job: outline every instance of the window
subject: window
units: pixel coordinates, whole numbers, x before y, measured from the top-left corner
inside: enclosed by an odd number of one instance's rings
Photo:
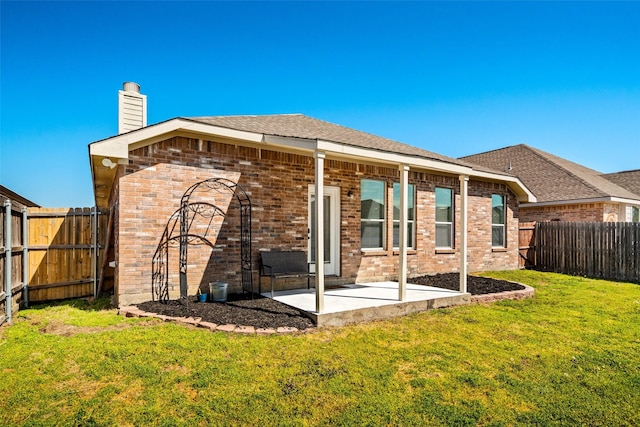
[[[383,249],[384,245],[385,225],[385,183],[382,181],[363,179],[361,182],[361,247],[364,249]]]
[[[407,237],[407,247],[414,248],[414,227],[415,217],[414,198],[415,190],[414,185],[408,183],[408,194]],[[399,238],[400,216],[400,183],[394,183],[393,186],[394,208],[393,217],[393,248],[399,248]]]
[[[436,204],[435,220],[436,234],[436,248],[453,248],[453,190],[446,188],[435,188]]]
[[[505,247],[505,196],[496,194],[492,194],[492,247]]]
[[[633,206],[632,209],[632,222],[636,223],[640,222],[640,207],[636,206]]]

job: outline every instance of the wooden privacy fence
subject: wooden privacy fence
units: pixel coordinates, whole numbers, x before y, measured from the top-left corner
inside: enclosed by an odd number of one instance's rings
[[[640,283],[640,223],[606,223],[584,222],[538,222],[535,227],[536,251],[536,267],[541,270],[591,277]]]
[[[2,205],[0,212],[0,324],[11,320],[13,315],[17,312],[22,301],[23,295],[22,290],[26,281],[24,263],[26,257],[24,241],[24,225],[26,221],[27,209],[19,205],[12,205],[9,199],[0,198]]]
[[[28,234],[27,239],[29,274],[28,286],[29,292],[29,301],[46,301],[89,296],[94,296],[97,291],[98,268],[102,256],[100,243],[104,242],[106,215],[94,208],[28,208]]]
[[[519,225],[519,268],[531,268],[535,266],[535,222],[521,222]]]
[[[0,279],[4,289],[0,293],[0,314],[0,324],[6,320],[10,320],[21,304],[27,305],[31,302],[39,302],[96,295],[98,291],[98,273],[104,256],[100,242],[105,242],[107,214],[94,208],[24,208],[13,206],[7,199],[1,214],[0,236],[2,240],[0,248]]]

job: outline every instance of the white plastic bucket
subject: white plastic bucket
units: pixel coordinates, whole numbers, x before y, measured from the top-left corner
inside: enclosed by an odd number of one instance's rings
[[[228,282],[210,282],[210,293],[212,301],[217,302],[227,302],[227,296]]]

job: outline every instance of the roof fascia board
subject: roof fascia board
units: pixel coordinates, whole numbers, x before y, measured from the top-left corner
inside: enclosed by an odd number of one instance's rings
[[[521,201],[536,201],[535,196],[516,178],[476,171],[469,167],[425,158],[378,150],[369,149],[331,141],[269,135],[260,133],[237,130],[194,121],[178,118],[96,142],[89,145],[90,157],[99,156],[120,159],[127,159],[131,149],[143,147],[171,137],[181,135],[185,131],[198,135],[209,135],[243,141],[277,146],[306,151],[320,150],[341,156],[362,159],[366,159],[389,164],[405,164],[411,167],[436,171],[458,175],[464,175],[508,182]]]
[[[120,158],[124,159],[128,158],[129,149],[129,145],[143,142],[159,135],[163,135],[180,128],[180,119],[174,119],[165,122],[112,137],[101,141],[95,142],[89,145],[90,156],[99,156]]]
[[[511,176],[502,175],[479,171],[474,171],[472,176],[480,178],[484,178],[494,180],[499,180],[504,181],[510,184],[510,188],[519,196],[518,198],[520,202],[525,203],[534,203],[538,200],[533,193],[529,190],[519,178]]]
[[[570,205],[590,203],[604,203],[609,202],[629,204],[636,205],[640,205],[640,200],[627,199],[614,197],[599,197],[601,198],[578,199],[570,200],[550,201],[544,202],[524,203],[520,206],[524,208],[533,207],[557,206],[562,205]]]
[[[518,178],[514,177],[484,172],[476,171],[469,167],[413,156],[409,156],[396,153],[385,152],[342,144],[329,141],[318,140],[318,149],[328,153],[332,152],[347,156],[359,158],[371,158],[376,160],[394,164],[406,164],[413,167],[459,175],[464,175],[508,182],[510,187],[518,196],[519,201],[535,201],[536,199],[533,194]]]
[[[535,202],[536,198],[530,190],[516,177],[507,176],[476,171],[471,168],[414,156],[409,156],[400,154],[369,149],[331,141],[266,135],[263,142],[273,145],[304,150],[321,150],[329,155],[333,154],[343,158],[366,159],[385,164],[406,164],[411,167],[436,171],[459,175],[465,175],[493,180],[506,181],[521,202]]]
[[[185,130],[196,133],[220,136],[232,139],[254,142],[262,142],[264,137],[263,134],[243,131],[179,119],[174,119],[124,134],[115,136],[111,138],[93,143],[89,145],[90,155],[127,159],[131,147],[139,148],[167,138],[171,134],[176,134],[180,130]]]
[[[227,128],[204,123],[181,120],[184,125],[180,128],[197,133],[213,135],[237,140],[241,140],[253,142],[263,142],[264,136],[262,133],[258,133]]]
[[[313,139],[300,138],[292,137],[287,137],[271,135],[264,135],[262,142],[267,144],[272,145],[309,151],[315,151],[317,148],[317,140]]]
[[[640,200],[628,199],[625,198],[611,197],[611,201],[614,202],[624,203],[627,204],[640,205]]]
[[[444,172],[458,175],[462,174],[467,175],[472,175],[473,171],[471,168],[415,156],[411,156],[385,151],[375,150],[338,143],[330,141],[318,140],[318,149],[328,153],[331,152],[359,158],[366,158],[396,164],[404,164],[415,167]]]
[[[265,135],[264,142],[268,144],[284,147],[311,151],[318,150],[323,151],[329,155],[333,154],[340,158],[366,159],[375,161],[384,164],[407,164],[417,167],[445,172],[458,175],[461,174],[470,174],[472,169],[462,166],[455,165],[444,162],[440,162],[413,156],[407,156],[401,154],[369,149],[331,141],[279,136]]]

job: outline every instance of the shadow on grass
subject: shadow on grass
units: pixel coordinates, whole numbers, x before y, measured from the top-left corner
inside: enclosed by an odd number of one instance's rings
[[[115,307],[111,304],[111,295],[103,295],[97,298],[89,297],[72,299],[30,304],[28,309],[35,310],[40,310],[52,307],[62,307],[66,306],[85,311],[102,311],[111,309]]]

